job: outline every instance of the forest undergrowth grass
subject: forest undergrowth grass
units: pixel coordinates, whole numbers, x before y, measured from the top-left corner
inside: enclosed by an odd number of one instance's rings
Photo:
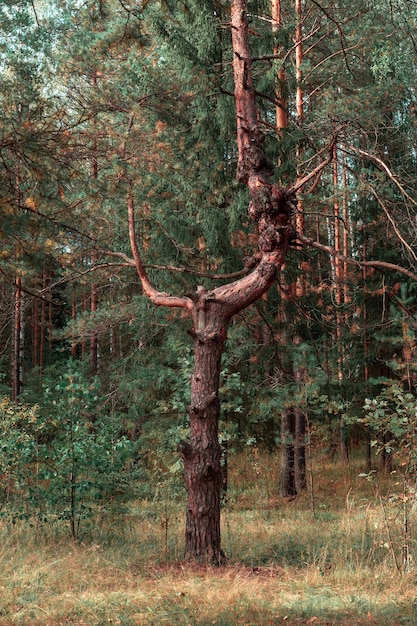
[[[230,490],[222,521],[223,547],[229,558],[227,567],[217,568],[181,562],[185,518],[183,502],[137,501],[128,515],[105,514],[76,542],[68,538],[62,528],[51,526],[32,528],[22,522],[11,526],[0,524],[0,625],[48,626],[117,624],[134,625],[230,625],[303,624],[390,625],[417,624],[417,562],[414,568],[413,511],[409,514],[408,537],[410,558],[406,569],[400,569],[404,538],[395,494],[401,490],[394,476],[378,481],[377,487],[360,475],[360,462],[353,460],[348,469],[323,456],[317,463],[313,513],[311,494],[286,500],[276,498],[277,462],[276,456],[249,452],[235,456],[230,465]]]

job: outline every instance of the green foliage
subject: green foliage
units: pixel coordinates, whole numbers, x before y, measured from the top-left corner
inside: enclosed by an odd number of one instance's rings
[[[401,384],[389,381],[383,387],[380,393],[375,398],[366,398],[364,406],[364,416],[358,421],[367,426],[371,432],[372,444],[379,453],[383,449],[388,453],[398,453],[398,467],[403,475],[412,479],[417,469],[417,399],[413,393],[405,391]]]
[[[133,459],[133,445],[120,431],[120,425],[115,417],[104,413],[97,383],[87,383],[78,372],[75,364],[70,364],[66,372],[60,376],[53,388],[48,387],[38,405],[30,406],[14,403],[3,397],[1,404],[1,434],[0,465],[2,492],[1,515],[13,520],[20,518],[45,522],[64,520],[69,523],[73,537],[77,537],[81,521],[89,517],[103,505],[121,504],[126,496],[133,494],[132,483],[135,476],[131,466]]]

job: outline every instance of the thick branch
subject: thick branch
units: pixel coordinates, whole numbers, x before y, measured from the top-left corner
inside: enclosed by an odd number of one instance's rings
[[[261,261],[255,270],[250,274],[238,280],[219,287],[209,292],[208,299],[212,299],[217,302],[226,304],[229,318],[248,307],[259,299],[271,286],[276,281],[277,274],[285,261],[288,244],[284,244],[281,248],[264,255]]]

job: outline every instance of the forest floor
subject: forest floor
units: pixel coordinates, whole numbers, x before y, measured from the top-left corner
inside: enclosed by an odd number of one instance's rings
[[[229,559],[225,567],[209,567],[182,562],[184,503],[167,498],[165,502],[138,501],[128,514],[104,516],[77,542],[65,537],[55,528],[30,528],[28,524],[0,525],[0,625],[50,626],[115,624],[122,625],[222,626],[283,624],[400,626],[417,624],[417,552],[415,532],[417,518],[412,501],[402,495],[402,483],[398,475],[371,481],[361,475],[360,461],[354,461],[346,468],[323,455],[313,465],[313,489],[301,497],[285,500],[276,498],[277,458],[249,451],[236,457],[230,464],[230,492],[222,521],[223,547]]]

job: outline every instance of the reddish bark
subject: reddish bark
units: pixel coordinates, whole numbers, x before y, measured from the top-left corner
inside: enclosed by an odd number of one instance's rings
[[[303,60],[302,31],[302,0],[295,0],[295,10],[297,22],[295,37],[296,70],[296,79],[297,83],[296,92],[296,111],[298,124],[301,124],[304,116],[303,92],[302,85],[302,68],[301,68]]]
[[[21,374],[21,369],[22,365],[21,360],[21,356],[22,311],[22,282],[19,276],[15,281],[14,319],[13,346],[13,368],[12,391],[12,400],[16,400],[20,394],[22,385]]]
[[[93,377],[97,375],[98,369],[98,334],[93,331],[90,340],[90,375]],[[97,284],[93,283],[91,286],[91,290],[90,311],[94,314],[97,310],[98,303],[98,299]]]
[[[276,94],[276,126],[278,134],[282,137],[283,131],[288,127],[288,118],[286,94],[286,76],[285,69],[283,66],[277,71]],[[277,33],[281,26],[281,0],[272,0],[272,27],[273,33]],[[283,55],[282,46],[274,45],[274,56]]]
[[[246,4],[243,0],[236,0],[232,3],[231,20],[237,125],[238,164],[237,179],[248,185],[250,194],[249,215],[257,225],[259,245],[258,264],[252,273],[226,285],[207,291],[200,286],[192,296],[177,297],[157,291],[150,282],[137,245],[133,197],[130,191],[127,198],[130,242],[137,272],[145,295],[156,305],[184,308],[193,319],[194,359],[194,370],[191,381],[191,401],[188,411],[190,422],[190,440],[180,442],[178,450],[184,460],[186,485],[188,494],[185,555],[189,559],[198,559],[220,564],[223,560],[220,539],[220,502],[223,479],[220,461],[221,452],[218,439],[219,401],[219,381],[222,353],[229,323],[233,316],[260,298],[274,282],[285,259],[288,246],[294,236],[291,216],[294,206],[292,194],[270,182],[272,167],[266,158],[263,146],[264,136],[260,129],[255,103],[255,93],[252,80]]]
[[[45,335],[46,325],[46,301],[42,298],[41,309],[41,329],[39,355],[39,366],[41,371],[43,370],[45,362],[45,343],[46,339]],[[45,290],[47,285],[47,275],[45,269],[43,273],[42,285],[42,289]]]

